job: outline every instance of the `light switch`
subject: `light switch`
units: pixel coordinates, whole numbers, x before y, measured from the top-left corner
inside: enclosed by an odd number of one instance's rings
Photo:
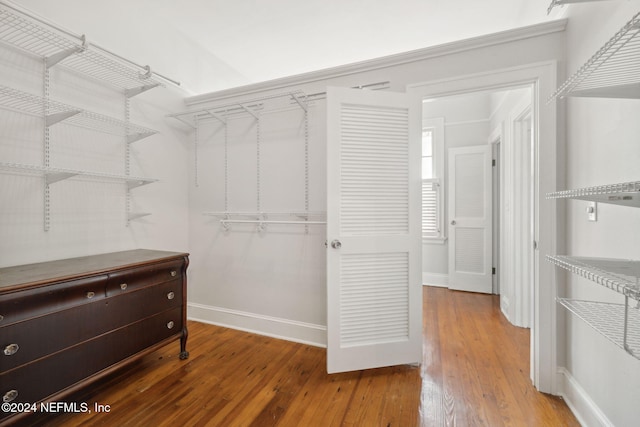
[[[589,202],[586,211],[588,215],[588,220],[593,222],[597,221],[597,203],[595,202]]]

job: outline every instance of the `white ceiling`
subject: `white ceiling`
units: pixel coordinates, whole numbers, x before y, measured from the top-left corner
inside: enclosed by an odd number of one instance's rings
[[[219,90],[346,64],[422,48],[556,19],[561,11],[558,7],[548,16],[547,9],[551,0],[181,0],[12,0],[17,4],[77,34],[85,34],[88,40],[142,64],[148,64],[156,71],[180,82],[189,93],[196,94]]]

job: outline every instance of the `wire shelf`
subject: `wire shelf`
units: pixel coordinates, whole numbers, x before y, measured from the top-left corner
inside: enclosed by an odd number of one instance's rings
[[[599,1],[603,1],[601,0],[552,0],[550,5],[548,8],[547,13],[549,14],[554,7],[557,6],[568,4],[577,3],[581,3]]]
[[[555,256],[547,255],[546,259],[557,266],[565,269],[573,273],[631,298],[640,302],[640,261],[619,259],[579,257],[569,256]]]
[[[45,177],[46,183],[50,184],[71,178],[77,178],[96,179],[100,181],[107,181],[126,182],[129,188],[133,188],[158,181],[157,179],[138,177],[133,176],[84,171],[58,168],[46,167],[33,165],[14,163],[0,162],[0,171],[4,171],[17,174],[21,174],[39,176]]]
[[[613,343],[624,350],[637,359],[640,359],[640,309],[637,307],[630,307],[623,304],[617,304],[577,300],[562,298],[558,298],[557,301],[571,312]],[[627,317],[625,320],[625,309]]]
[[[49,100],[4,86],[0,86],[0,106],[7,109],[36,116],[43,117],[45,109],[49,113],[47,117],[47,125],[51,125],[60,121],[64,121],[82,127],[106,133],[121,136],[127,136],[131,142],[157,133],[157,131],[96,113],[80,109],[58,102]]]
[[[0,3],[0,41],[9,44],[26,52],[43,58],[54,64],[59,61],[61,65],[82,73],[121,89],[132,89],[147,85],[164,86],[162,82],[151,73],[149,68],[134,67],[119,60],[114,56],[99,48],[86,43],[83,38],[79,38],[62,32],[5,4]]]
[[[176,113],[168,114],[167,117],[178,120],[192,128],[196,129],[196,122],[201,120],[214,119],[226,124],[226,119],[231,116],[242,114],[248,114],[257,118],[260,113],[276,111],[283,109],[299,106],[303,111],[307,111],[309,103],[307,95],[301,91],[292,91],[267,96],[234,103],[216,105],[210,107]]]
[[[618,98],[631,98],[636,99],[640,98],[640,36],[640,13],[638,13],[599,50],[548,99],[551,100],[567,96],[605,97]]]
[[[562,199],[567,198],[605,203],[634,207],[640,207],[640,181],[583,188],[579,189],[561,191],[547,194],[546,199]]]

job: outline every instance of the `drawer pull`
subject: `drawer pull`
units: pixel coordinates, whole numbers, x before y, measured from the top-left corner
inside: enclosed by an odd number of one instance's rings
[[[177,271],[173,270],[170,272],[171,277],[175,277],[177,275]]]
[[[19,348],[18,344],[17,344],[13,343],[15,344],[10,344],[5,347],[3,353],[5,354],[3,355],[10,356],[15,354],[18,352]]]
[[[95,295],[95,293],[91,291],[90,291],[86,293],[86,297],[90,299],[94,297]]]
[[[174,323],[173,321],[169,321],[167,324],[167,328],[170,329],[172,329],[174,327]]]
[[[14,400],[18,395],[18,391],[14,389],[15,390],[11,390],[5,393],[3,397],[3,403],[8,403]]]
[[[167,299],[169,300],[173,300],[175,297],[174,291],[173,293],[172,291],[167,294]]]
[[[120,285],[120,289],[122,290],[126,290],[128,286],[127,283],[123,283],[121,284]]]

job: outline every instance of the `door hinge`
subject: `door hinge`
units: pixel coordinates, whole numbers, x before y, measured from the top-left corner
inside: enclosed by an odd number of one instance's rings
[[[496,273],[496,268],[494,267],[492,267],[492,275],[495,275]]]
[[[495,167],[496,165],[496,159],[492,159],[492,167]]]

